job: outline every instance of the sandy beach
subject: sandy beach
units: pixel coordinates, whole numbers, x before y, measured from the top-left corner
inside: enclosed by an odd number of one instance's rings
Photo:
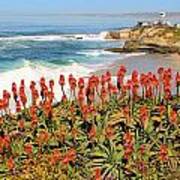
[[[163,66],[161,67],[173,68],[171,69],[178,72],[179,70],[180,72],[180,55],[178,54],[145,54],[141,53],[143,54],[135,54],[135,56],[132,56],[126,57],[123,59],[117,59],[111,66],[105,67],[104,68],[96,72],[95,74],[99,75],[107,71],[108,70],[114,75],[116,75],[116,73],[119,67],[119,65],[123,64],[124,65],[129,68],[127,73],[129,74],[133,71],[132,70],[136,69],[140,72],[150,72],[148,71],[154,72],[158,69],[156,68]]]

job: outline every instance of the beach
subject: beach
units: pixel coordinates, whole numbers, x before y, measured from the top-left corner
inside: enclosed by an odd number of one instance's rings
[[[103,67],[105,68],[95,72],[97,73],[95,74],[99,75],[106,72],[107,70],[111,72],[114,75],[116,75],[116,73],[120,65],[124,65],[129,68],[127,73],[129,74],[133,71],[132,70],[136,69],[140,72],[147,72],[151,71],[152,72],[156,72],[157,67],[163,67],[170,68],[175,71],[179,72],[180,70],[180,55],[178,54],[164,54],[166,55],[158,54],[154,54],[138,53],[132,53],[131,56],[129,54],[129,58],[128,56],[123,58],[124,59],[117,59],[114,63],[107,67]],[[132,54],[133,54],[135,55],[133,56]]]

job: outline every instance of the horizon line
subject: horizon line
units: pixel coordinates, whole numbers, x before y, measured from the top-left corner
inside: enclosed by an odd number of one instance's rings
[[[129,12],[113,13],[99,12],[95,13],[97,12],[83,13],[84,12],[80,13],[75,12],[71,13],[56,13],[52,12],[48,13],[17,13],[19,12],[10,14],[8,12],[6,13],[4,12],[0,13],[0,16],[16,16],[14,15],[21,16],[56,16],[60,15],[61,17],[61,15],[74,16],[74,15],[77,16],[98,16],[96,15],[103,16],[111,16],[128,15],[140,15],[144,14],[153,15],[158,14],[162,11],[148,11],[140,12],[136,11],[138,12]],[[171,15],[174,14],[180,14],[180,10],[179,12],[177,11],[163,11],[164,12]]]

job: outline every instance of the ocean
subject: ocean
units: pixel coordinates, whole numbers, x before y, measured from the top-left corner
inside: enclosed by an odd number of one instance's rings
[[[151,13],[152,14],[121,14],[117,15],[107,14],[69,14],[65,15],[61,14],[57,15],[56,14],[44,15],[24,15],[4,16],[0,15],[0,94],[3,89],[10,89],[13,81],[19,83],[21,79],[25,79],[28,85],[29,80],[39,81],[40,77],[44,76],[48,79],[53,79],[57,80],[59,78],[59,74],[69,75],[71,73],[78,77],[82,76],[86,76],[89,74],[104,68],[110,66],[118,59],[123,59],[126,57],[133,56],[136,54],[117,54],[105,51],[103,50],[106,48],[119,47],[123,45],[124,41],[108,41],[104,39],[105,32],[133,26],[136,25],[137,21],[141,21],[158,20],[160,15]],[[180,23],[180,14],[168,14],[167,19],[173,23]]]

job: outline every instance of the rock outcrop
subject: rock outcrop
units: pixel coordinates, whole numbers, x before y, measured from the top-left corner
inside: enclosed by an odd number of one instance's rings
[[[105,37],[106,39],[121,40],[125,40],[125,43],[123,48],[119,48],[107,49],[114,52],[146,52],[155,53],[153,52],[160,53],[180,53],[180,29],[176,27],[165,26],[161,25],[152,25],[154,26],[140,27],[136,27],[129,29],[125,29],[117,31],[107,33]]]

